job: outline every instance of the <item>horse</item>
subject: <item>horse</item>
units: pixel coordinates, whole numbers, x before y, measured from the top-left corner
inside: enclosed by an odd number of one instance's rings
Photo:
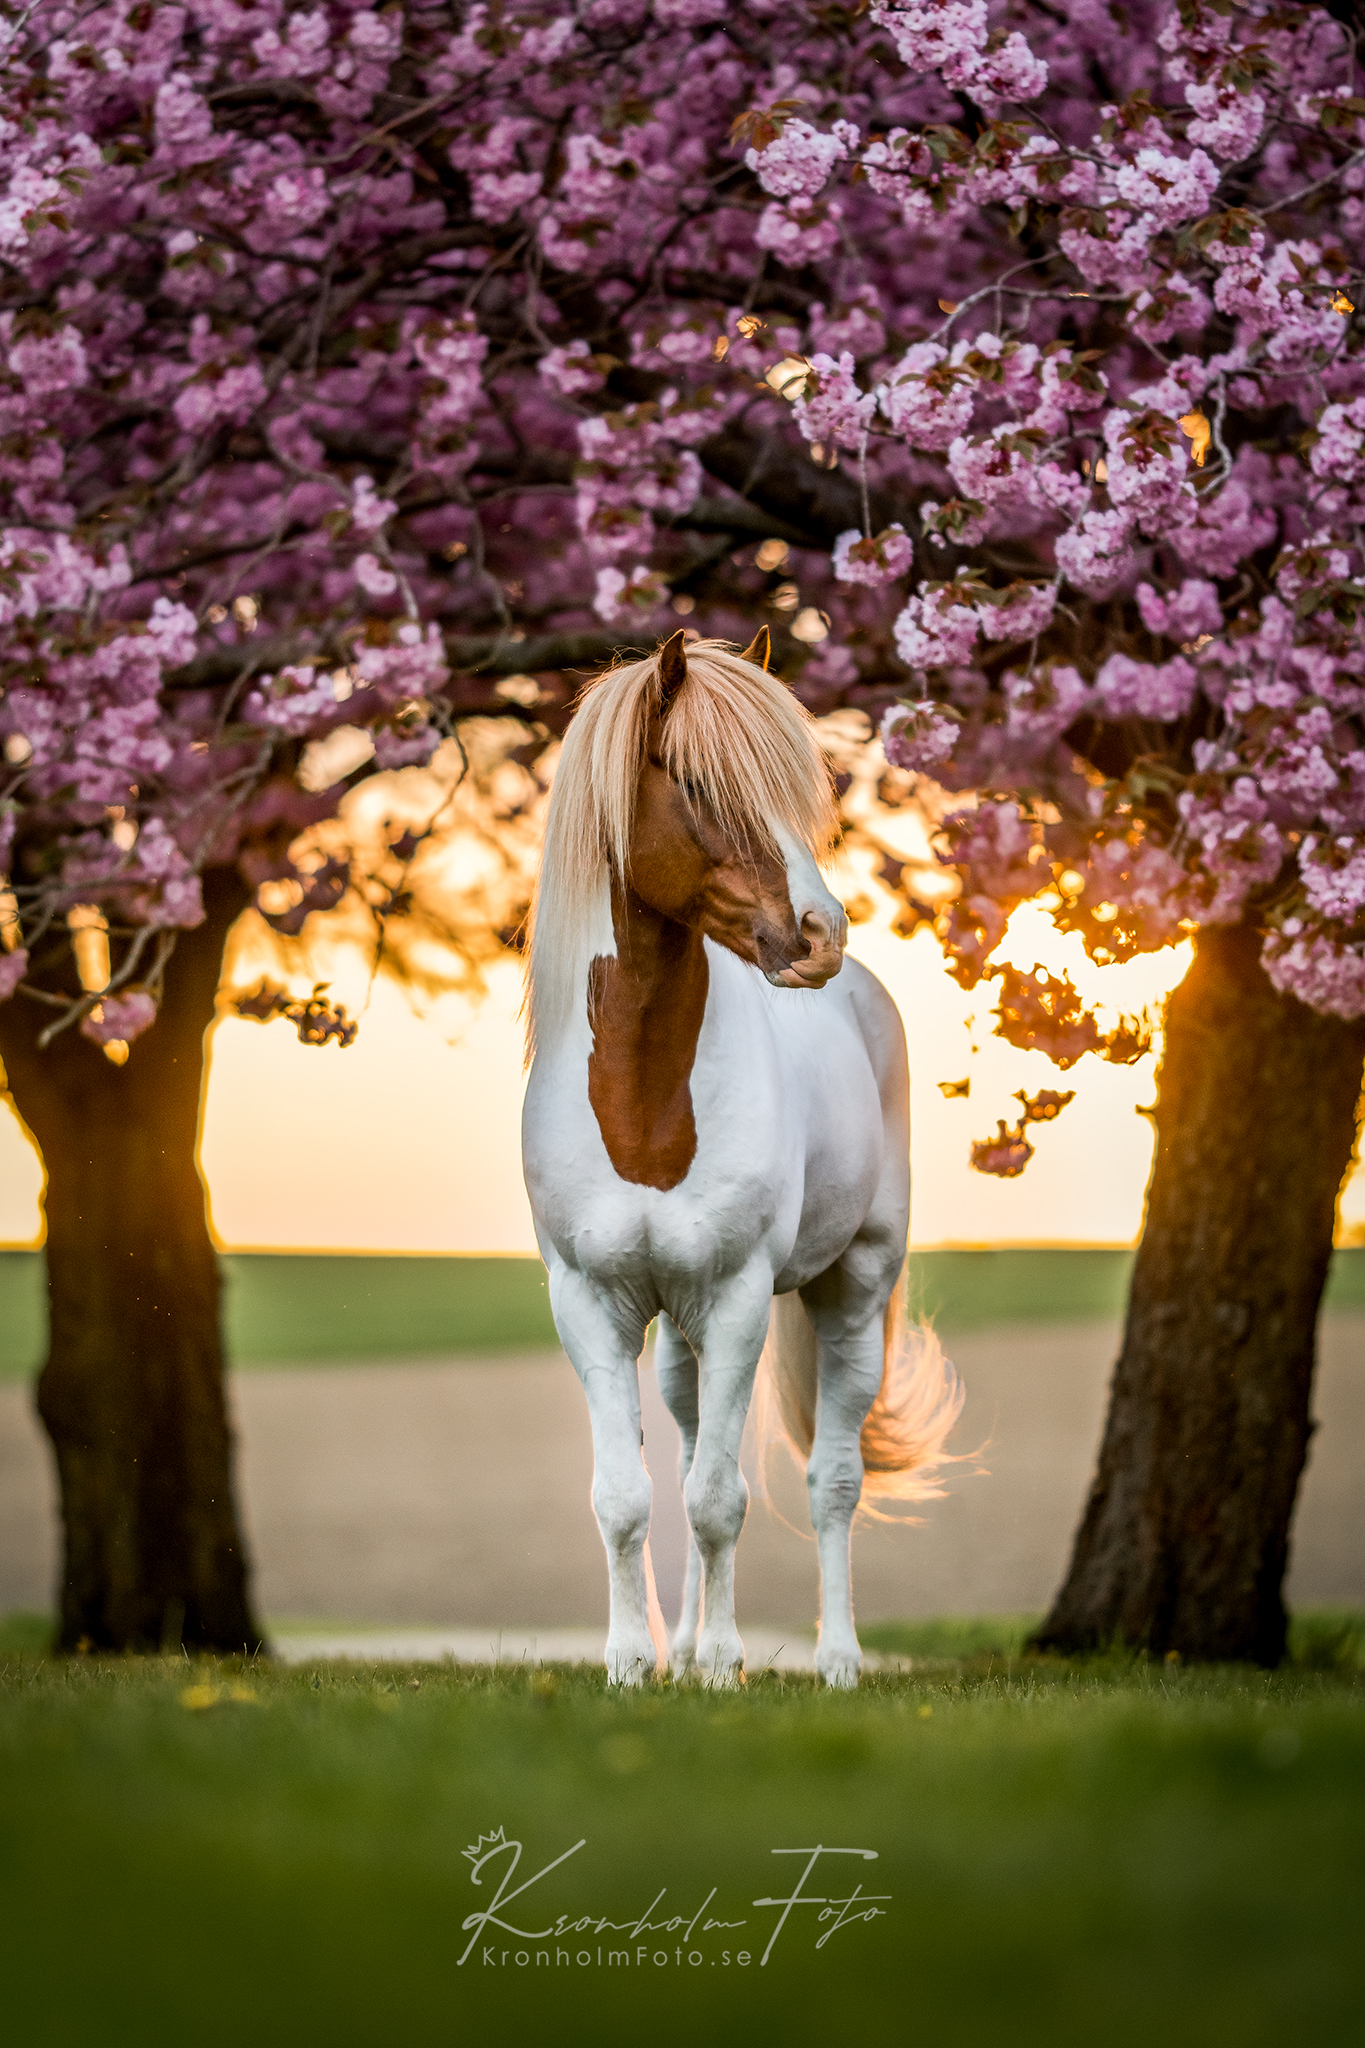
[[[676,633],[649,657],[609,668],[586,688],[567,731],[553,781],[530,929],[527,1000],[529,1076],[523,1118],[523,1166],[558,1335],[586,1391],[594,1448],[593,1501],[609,1572],[608,1682],[633,1686],[663,1667],[668,1649],[648,1552],[652,1484],[644,1461],[638,1366],[651,1321],[661,1393],[681,1432],[683,1493],[691,1536],[682,1614],[671,1644],[672,1672],[718,1686],[743,1683],[744,1652],[734,1613],[734,1554],[749,1502],[739,1451],[761,1358],[772,1425],[805,1464],[821,1587],[816,1669],[830,1687],[856,1686],[862,1662],[851,1602],[851,1525],[864,1494],[926,1498],[963,1395],[930,1332],[909,1332],[899,1289],[909,1224],[908,1065],[899,1011],[880,981],[846,953],[847,916],[819,872],[837,831],[828,768],[808,714],[769,669],[766,628],[746,651]]]

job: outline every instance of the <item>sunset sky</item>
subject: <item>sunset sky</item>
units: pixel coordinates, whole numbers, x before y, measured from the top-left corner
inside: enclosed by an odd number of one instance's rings
[[[377,983],[356,1044],[346,1051],[301,1047],[288,1024],[226,1019],[215,1028],[203,1147],[215,1228],[225,1248],[528,1253],[535,1246],[520,1173],[518,1129],[522,1086],[518,968],[495,969],[487,998],[451,1044],[449,1012],[439,1027],[414,1015],[401,989]],[[1041,1242],[1128,1243],[1138,1234],[1152,1144],[1151,1125],[1135,1108],[1154,1099],[1154,1057],[1125,1070],[1085,1058],[1064,1077],[1040,1054],[1018,1052],[990,1034],[990,984],[966,996],[944,972],[937,945],[926,930],[907,942],[890,934],[885,903],[877,918],[854,929],[851,948],[889,985],[906,1019],[912,1070],[913,1241],[918,1245]],[[1187,964],[1184,948],[1100,971],[1086,961],[1078,939],[1059,936],[1039,910],[1017,911],[1000,954],[1018,964],[1068,969],[1085,997],[1116,1011],[1159,1002]],[[1014,1090],[1075,1087],[1077,1099],[1056,1123],[1033,1130],[1037,1154],[1021,1178],[1002,1183],[968,1169],[968,1144],[1015,1114]],[[0,1242],[33,1244],[40,1232],[39,1164],[8,1109],[0,1109]],[[1343,1206],[1346,1226],[1365,1224],[1365,1176],[1358,1174]],[[971,1075],[970,1098],[945,1100],[936,1083]]]

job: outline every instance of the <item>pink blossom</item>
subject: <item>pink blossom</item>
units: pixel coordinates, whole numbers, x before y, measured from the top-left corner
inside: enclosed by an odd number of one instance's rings
[[[1056,663],[1050,667],[1041,667],[1028,674],[1006,673],[1002,686],[1007,708],[1006,729],[1012,741],[1021,741],[1030,753],[1052,745],[1083,713],[1096,710],[1094,694],[1074,667]]]
[[[903,710],[887,743],[1030,827],[1010,857],[964,859],[963,896],[939,921],[958,978],[980,974],[1015,897],[1070,873],[1051,915],[1114,959],[1205,922],[1254,915],[1277,927],[1266,960],[1324,1006],[1355,1000],[1365,819],[1364,378],[1351,340],[1365,202],[1358,64],[1324,12],[1165,5],[1117,27],[1098,0],[899,0],[814,15],[776,0],[597,0],[426,8],[195,0],[191,6],[16,9],[0,33],[0,248],[13,274],[0,334],[2,866],[19,828],[36,857],[19,878],[20,937],[77,900],[105,905],[113,932],[190,924],[203,910],[196,871],[326,815],[292,780],[301,743],[349,722],[374,732],[378,766],[425,760],[445,726],[446,650],[511,628],[591,648],[656,637],[682,578],[700,631],[732,637],[761,596],[751,542],[780,515],[807,603],[828,608],[829,640],[797,660],[796,688],[825,709],[878,689],[895,646],[947,701]],[[953,581],[915,585],[912,511]],[[782,355],[815,364],[791,407],[764,378]],[[1177,424],[1198,408],[1213,428],[1206,450]],[[1036,660],[972,659],[1040,639]],[[1086,670],[1049,658],[1074,633]]]
[[[821,203],[798,204],[774,202],[768,205],[761,214],[754,232],[754,240],[758,247],[769,251],[790,268],[824,261],[837,246],[842,209],[837,199]]]
[[[642,564],[637,564],[627,576],[614,567],[598,569],[593,609],[604,621],[611,622],[628,612],[638,615],[648,615],[654,612],[667,596],[667,586],[661,577]]]
[[[129,1044],[156,1023],[157,1005],[152,995],[143,991],[134,991],[123,995],[105,995],[83,1018],[80,1025],[81,1034],[96,1044],[104,1045],[118,1040]]]
[[[898,656],[909,668],[922,669],[956,666],[970,661],[976,648],[980,618],[974,609],[950,601],[945,608],[938,596],[925,598],[912,597],[893,623]]]
[[[1365,395],[1346,404],[1329,404],[1318,417],[1317,436],[1309,458],[1314,475],[1338,482],[1353,483],[1365,478]]]
[[[1178,589],[1161,596],[1148,582],[1139,584],[1136,595],[1140,613],[1149,631],[1183,643],[1222,631],[1223,615],[1216,587],[1205,578],[1185,578]]]
[[[857,359],[879,354],[885,344],[885,329],[879,300],[875,290],[864,287],[856,291],[845,305],[836,307],[828,314],[823,306],[813,305],[810,314],[812,343],[820,351],[836,358],[847,351]]]
[[[212,135],[212,117],[205,100],[196,92],[190,79],[185,74],[173,73],[158,90],[155,102],[155,120],[158,145],[163,149],[204,144]]]
[[[974,1170],[1000,1178],[1013,1178],[1021,1174],[1034,1154],[1035,1148],[1026,1136],[1023,1123],[1013,1128],[1008,1127],[1003,1119],[999,1119],[997,1131],[993,1137],[971,1142],[969,1164]]]
[[[992,48],[988,46],[988,19],[984,0],[882,0],[873,9],[873,18],[888,27],[901,59],[912,72],[940,68],[948,85],[965,89],[991,114],[1002,102],[1031,100],[1042,92],[1048,81],[1048,65],[1034,57],[1021,34],[1011,32]]]
[[[352,489],[351,518],[352,529],[357,534],[367,537],[379,531],[397,511],[396,501],[378,496],[372,477],[363,472],[355,478]]]
[[[1299,847],[1298,862],[1308,903],[1322,919],[1338,919],[1349,925],[1353,923],[1365,907],[1365,837],[1338,835],[1326,839],[1310,832]]]
[[[1286,919],[1281,930],[1269,933],[1262,948],[1261,961],[1273,986],[1321,1012],[1353,1019],[1365,1013],[1365,946],[1343,942],[1328,931],[1305,929],[1299,919]]]
[[[800,119],[787,121],[778,135],[761,150],[749,148],[744,159],[748,168],[756,173],[761,189],[777,199],[812,199],[824,188],[834,167],[848,155],[848,145],[840,133],[821,133]],[[856,147],[856,129],[852,135]]]
[[[986,639],[1013,641],[1031,639],[1044,631],[1051,622],[1055,610],[1056,592],[1052,586],[1016,583],[1006,587],[1002,602],[978,605],[978,614]]]
[[[1181,158],[1150,147],[1139,150],[1134,160],[1118,168],[1114,181],[1119,198],[1137,211],[1149,215],[1161,227],[1172,227],[1206,212],[1220,175],[1218,167],[1202,149],[1195,149],[1188,158]]]
[[[1211,316],[1211,304],[1201,286],[1175,272],[1156,280],[1137,292],[1133,301],[1133,317],[1142,334],[1154,343],[1165,341],[1174,335],[1200,330]]]
[[[1150,532],[1182,499],[1189,462],[1186,442],[1175,421],[1152,410],[1135,416],[1116,408],[1105,416],[1104,427],[1107,446],[1107,491],[1114,504],[1123,507]]]
[[[538,376],[562,396],[571,397],[600,389],[604,381],[604,373],[592,366],[590,345],[584,340],[577,339],[565,346],[552,348],[542,355],[537,366]]]
[[[1277,522],[1273,509],[1256,507],[1246,486],[1236,476],[1217,492],[1181,506],[1182,517],[1169,536],[1189,566],[1216,577],[1232,576],[1239,562],[1268,544],[1275,537]]]
[[[292,737],[304,735],[323,718],[335,711],[337,699],[330,675],[318,676],[312,667],[290,667],[282,668],[277,676],[264,676],[243,702],[242,715],[247,722],[275,729]]]
[[[11,952],[0,952],[0,1001],[8,999],[13,993],[27,971],[29,960],[28,951],[21,947]]]
[[[357,585],[369,596],[382,597],[390,595],[398,586],[398,579],[392,571],[384,568],[373,554],[363,553],[354,558],[353,571]]]
[[[967,429],[975,402],[971,379],[948,363],[948,351],[938,343],[924,342],[913,345],[876,393],[880,409],[892,426],[914,446],[928,450],[945,451]]]
[[[1110,657],[1096,675],[1096,691],[1108,716],[1115,719],[1143,718],[1165,723],[1184,716],[1192,704],[1199,678],[1189,662],[1178,656],[1160,665],[1140,662],[1121,652]]]
[[[903,63],[914,72],[973,63],[984,50],[988,31],[986,0],[878,0],[872,9],[874,19],[888,29]]]
[[[971,808],[952,812],[943,820],[943,844],[937,856],[942,864],[958,868],[967,894],[983,894],[1004,907],[1032,897],[1051,882],[1051,868],[1042,857],[1043,847],[1038,825],[1011,798],[982,801]]]
[[[728,10],[729,0],[653,0],[654,17],[663,27],[682,29],[705,26],[723,20]]]
[[[948,450],[948,469],[963,496],[978,502],[998,514],[1021,510],[1035,502],[1034,460],[1037,446],[1022,438],[1011,424],[1002,424],[983,440],[974,440],[961,436],[953,440]]]
[[[1119,207],[1109,209],[1102,223],[1103,232],[1097,232],[1094,216],[1084,225],[1064,225],[1058,237],[1059,245],[1091,287],[1115,287],[1136,293],[1151,285],[1160,274],[1153,261],[1151,246],[1154,222],[1147,214],[1133,215]]]
[[[253,361],[227,358],[212,358],[190,376],[175,402],[174,413],[178,424],[187,432],[199,431],[222,421],[236,423],[245,419],[266,397],[266,387],[260,367]]]
[[[855,528],[838,535],[833,552],[834,575],[842,582],[878,587],[899,578],[913,566],[914,545],[898,521],[875,536],[864,539]]]
[[[29,396],[38,399],[55,392],[66,391],[87,382],[88,366],[86,350],[79,331],[72,325],[64,325],[51,334],[28,334],[10,346],[7,357],[9,368],[20,380]]]
[[[876,394],[861,392],[856,382],[854,357],[845,351],[836,362],[822,353],[812,358],[810,372],[793,408],[798,427],[809,441],[857,448],[875,411]]]
[[[542,186],[542,177],[539,171],[485,171],[475,175],[472,180],[472,208],[475,218],[500,225],[510,220],[530,202],[539,196]]]
[[[1012,31],[997,47],[988,51],[973,64],[967,82],[971,95],[988,112],[994,114],[1003,103],[1023,103],[1036,98],[1045,90],[1049,79],[1049,66],[1033,54],[1021,34]]]
[[[1092,913],[1102,903],[1115,906],[1122,918],[1100,926],[1098,939],[1089,932],[1086,945],[1093,953],[1101,944],[1105,951],[1126,954],[1155,949],[1174,942],[1192,907],[1184,868],[1167,850],[1136,828],[1126,834],[1102,838],[1090,846],[1085,859],[1080,907]],[[1122,940],[1115,928],[1121,922]]]
[[[1198,862],[1204,873],[1206,901],[1200,915],[1208,923],[1235,923],[1241,918],[1251,888],[1276,878],[1285,852],[1282,834],[1268,815],[1269,807],[1250,777],[1237,778],[1228,789],[1204,796],[1188,790],[1177,799],[1185,830],[1198,848]]]
[[[442,740],[437,729],[424,721],[398,729],[383,726],[375,731],[375,764],[382,771],[427,765]]]
[[[1234,86],[1191,82],[1185,86],[1185,99],[1198,118],[1189,123],[1186,133],[1189,142],[1224,159],[1240,160],[1252,154],[1263,127],[1266,109],[1265,99],[1259,92],[1240,90]]]
[[[931,772],[951,756],[960,731],[959,721],[931,699],[892,706],[884,713],[880,728],[880,735],[887,761],[893,766],[916,772]]]
[[[1103,595],[1112,590],[1131,567],[1131,519],[1125,510],[1117,509],[1109,512],[1088,511],[1074,528],[1058,537],[1055,549],[1057,565],[1074,585],[1090,594]]]

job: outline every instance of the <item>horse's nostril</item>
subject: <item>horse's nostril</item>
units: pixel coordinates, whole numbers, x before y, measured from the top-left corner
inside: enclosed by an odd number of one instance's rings
[[[812,945],[832,945],[835,941],[836,936],[832,919],[821,912],[809,911],[801,918],[801,935]]]

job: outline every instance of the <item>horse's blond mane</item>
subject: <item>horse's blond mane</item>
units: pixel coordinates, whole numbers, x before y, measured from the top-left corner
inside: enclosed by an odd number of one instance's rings
[[[566,1020],[586,974],[587,956],[610,940],[609,913],[603,907],[609,880],[627,867],[636,793],[651,712],[659,700],[658,654],[610,668],[585,689],[562,748],[553,786],[531,923],[527,1008],[528,1056]],[[821,857],[827,852],[836,829],[829,774],[809,716],[782,682],[719,640],[699,640],[687,646],[687,673],[662,726],[662,758],[670,774],[699,791],[727,834],[775,849],[774,828],[783,828]]]

